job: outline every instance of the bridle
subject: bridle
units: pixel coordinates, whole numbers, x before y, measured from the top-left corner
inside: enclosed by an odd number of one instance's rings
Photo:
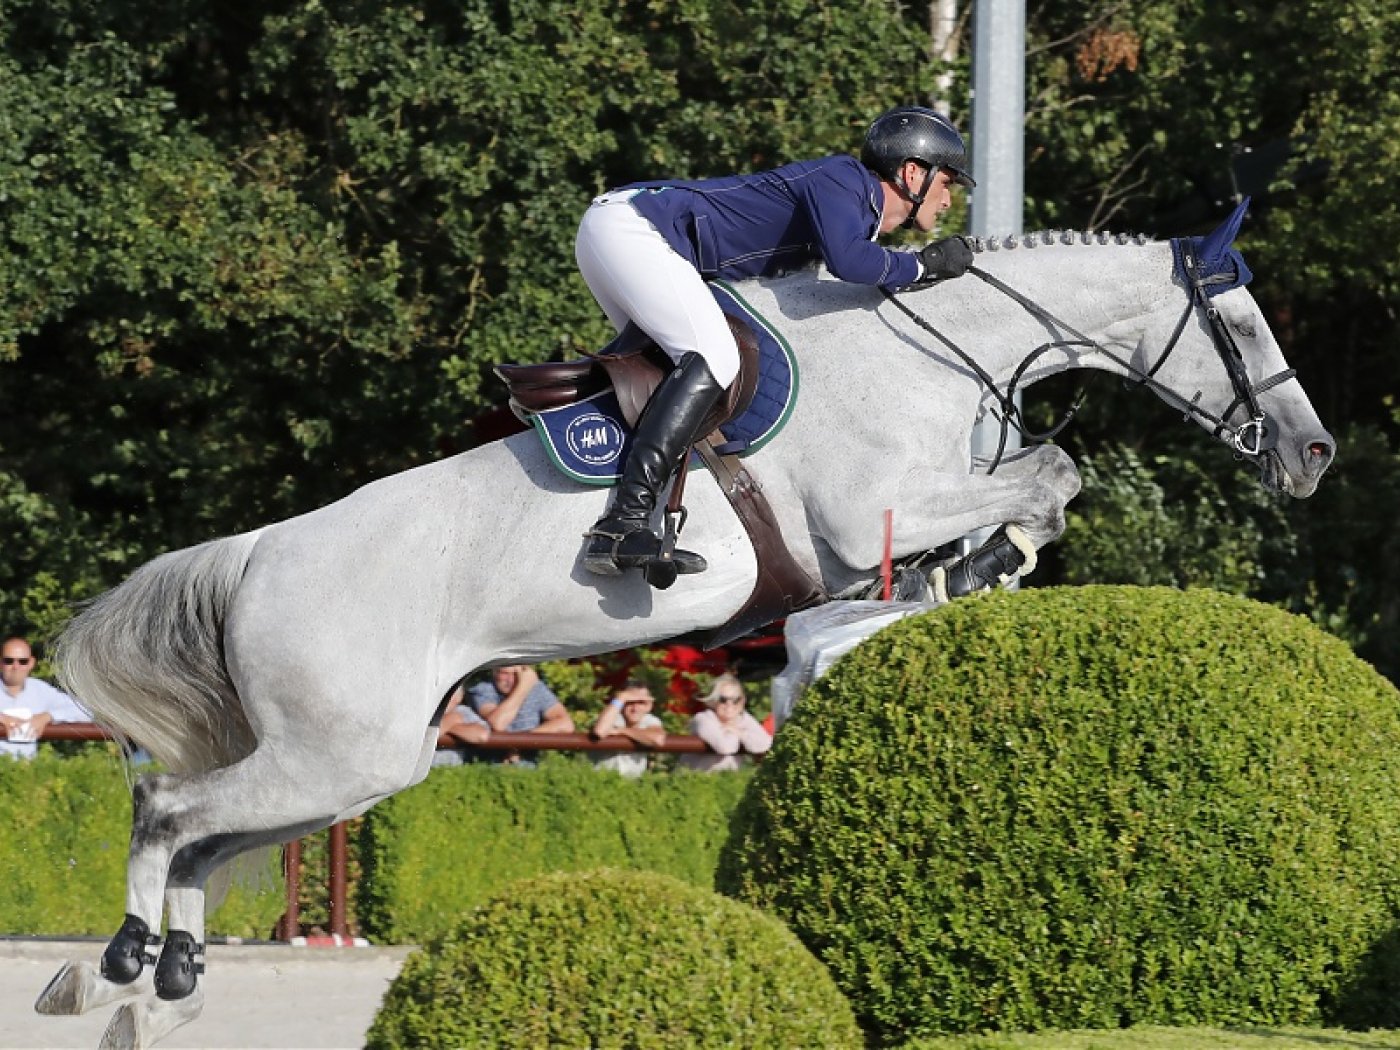
[[[1257,396],[1295,377],[1295,369],[1284,370],[1256,384],[1251,384],[1241,353],[1218,309],[1211,304],[1208,287],[1233,280],[1227,273],[1202,277],[1193,242],[1184,238],[1176,242],[1189,285],[1188,302],[1165,347],[1145,372],[1053,315],[1041,305],[980,268],[973,266],[967,271],[1013,300],[1038,320],[1068,336],[1041,344],[1023,359],[1002,394],[989,374],[969,355],[886,289],[883,293],[892,304],[961,359],[968,366],[999,405],[1000,437],[988,474],[994,472],[1002,460],[1010,427],[1014,426],[1028,444],[1040,444],[1051,440],[1072,420],[1084,402],[1085,390],[1081,386],[1061,420],[1045,432],[1031,433],[1014,398],[1023,375],[1040,356],[1053,349],[1081,347],[1104,355],[1125,371],[1133,385],[1148,387],[1169,405],[1182,411],[1185,422],[1194,416],[1206,424],[1212,435],[1232,448],[1240,456],[1256,457],[1274,447],[1277,431],[1259,405]],[[1193,313],[1202,311],[1235,396],[1219,417],[1199,405],[1200,390],[1189,402],[1154,377],[1175,350]],[[1228,421],[1240,406],[1246,407],[1249,419],[1237,426]]]

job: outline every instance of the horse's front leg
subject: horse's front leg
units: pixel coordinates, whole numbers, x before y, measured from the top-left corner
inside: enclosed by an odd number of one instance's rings
[[[851,500],[848,487],[835,486],[819,493],[808,509],[820,537],[843,564],[867,579],[883,553],[883,532],[878,523],[881,510],[893,510],[893,550],[896,557],[933,550],[980,529],[1001,527],[993,541],[955,564],[972,563],[977,571],[964,576],[979,583],[966,589],[955,585],[958,595],[999,583],[1003,575],[1023,575],[1034,568],[1035,551],[1060,536],[1065,528],[1064,506],[1079,490],[1079,474],[1067,454],[1055,446],[1037,446],[1008,460],[993,475],[943,472],[917,464],[898,474],[888,464],[870,465],[860,500]],[[989,545],[995,556],[983,554]]]
[[[1071,458],[1056,446],[1042,445],[1021,451],[1003,463],[996,476],[1024,485],[1027,501],[1015,516],[1000,517],[1000,526],[977,549],[946,565],[937,567],[929,577],[933,599],[943,601],[1007,584],[1031,573],[1037,565],[1037,550],[1061,536],[1065,527],[1064,507],[1080,490],[1080,478]]]

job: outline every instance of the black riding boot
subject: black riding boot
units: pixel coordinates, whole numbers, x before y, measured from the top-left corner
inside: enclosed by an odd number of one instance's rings
[[[696,440],[704,420],[724,392],[702,356],[694,352],[685,354],[677,368],[658,385],[638,422],[627,462],[610,509],[586,535],[589,541],[584,554],[584,568],[601,575],[617,575],[628,568],[646,568],[661,560],[663,540],[651,527],[651,518],[661,492]],[[669,568],[680,574],[699,573],[707,567],[701,555],[677,549],[672,553]]]

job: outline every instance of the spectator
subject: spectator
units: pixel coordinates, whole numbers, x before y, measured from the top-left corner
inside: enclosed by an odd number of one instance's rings
[[[466,695],[470,706],[488,725],[491,732],[534,733],[569,733],[575,731],[572,717],[554,693],[540,679],[533,667],[517,663],[493,669],[491,681],[473,685]],[[492,752],[496,762],[533,766],[535,753],[531,752]]]
[[[459,683],[451,693],[439,724],[437,747],[432,766],[453,766],[481,760],[483,756],[474,748],[490,738],[490,725],[471,707],[463,704],[465,693],[463,684]]]
[[[695,715],[690,724],[690,732],[704,740],[712,753],[701,755],[685,754],[680,757],[680,767],[703,772],[715,772],[741,769],[744,763],[743,754],[763,754],[771,748],[772,737],[745,708],[746,700],[742,685],[734,675],[727,673],[717,677],[710,691],[702,700],[707,709]]]
[[[51,722],[89,722],[89,716],[66,694],[40,679],[30,677],[34,666],[33,652],[27,641],[20,637],[9,637],[0,646],[0,677],[3,681],[3,692],[0,696],[0,725],[6,738],[0,741],[0,753],[18,759],[32,759],[37,753],[37,740]]]
[[[665,732],[660,719],[653,714],[654,699],[646,683],[631,678],[608,704],[591,729],[590,734],[595,740],[604,740],[610,737],[623,737],[644,748],[655,748],[665,741]],[[600,758],[594,758],[595,768],[613,770],[629,778],[640,777],[650,766],[650,755],[635,751],[610,753]]]

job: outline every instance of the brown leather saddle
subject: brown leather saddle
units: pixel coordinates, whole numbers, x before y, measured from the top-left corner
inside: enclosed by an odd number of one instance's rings
[[[741,319],[726,314],[740,352],[741,367],[738,377],[701,429],[706,436],[694,448],[714,476],[745,527],[757,555],[758,579],[748,599],[735,615],[704,638],[705,648],[718,647],[788,614],[827,600],[826,591],[793,559],[759,483],[737,457],[717,452],[725,440],[718,427],[742,414],[752,401],[759,377],[759,345],[749,325]],[[640,329],[630,324],[601,351],[576,361],[497,365],[494,371],[508,385],[511,409],[524,421],[530,414],[570,404],[612,388],[627,424],[634,427],[653,391],[674,366],[668,356]],[[686,468],[684,464],[672,488],[667,515],[680,515]]]

